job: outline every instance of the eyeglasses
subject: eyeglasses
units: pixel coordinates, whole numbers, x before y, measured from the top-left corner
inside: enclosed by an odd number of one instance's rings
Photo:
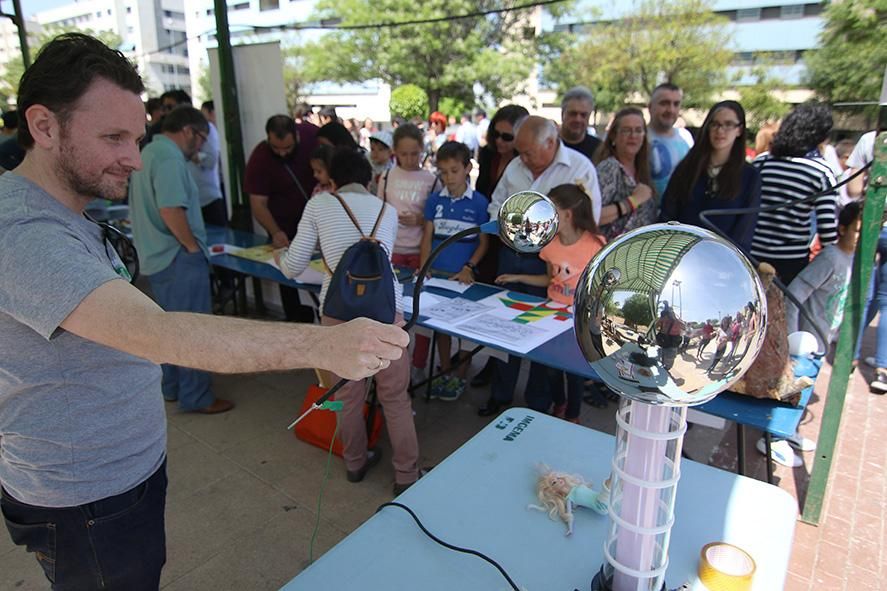
[[[729,132],[741,127],[741,124],[737,122],[726,122],[722,123],[718,122],[713,122],[709,124],[709,128],[715,131],[719,131],[724,130]]]
[[[513,142],[515,139],[515,135],[511,133],[503,132],[499,132],[495,129],[491,131],[491,136],[493,140],[500,138],[505,142]]]
[[[116,273],[122,278],[133,284],[138,279],[140,272],[138,253],[132,241],[119,229],[108,223],[98,221],[85,214],[86,219],[100,227],[102,231],[102,238],[107,256]]]
[[[631,127],[620,127],[618,131],[619,134],[624,136],[635,135],[645,135],[645,128],[641,127],[629,128]]]

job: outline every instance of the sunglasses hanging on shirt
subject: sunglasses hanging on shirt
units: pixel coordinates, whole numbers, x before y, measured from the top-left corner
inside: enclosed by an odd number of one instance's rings
[[[116,273],[122,278],[133,284],[139,278],[140,268],[138,254],[133,242],[121,230],[109,223],[97,221],[85,213],[84,218],[101,228],[103,244],[108,258]]]

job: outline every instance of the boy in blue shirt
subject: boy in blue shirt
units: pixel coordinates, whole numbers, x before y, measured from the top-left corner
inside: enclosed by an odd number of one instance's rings
[[[426,202],[424,211],[425,223],[420,252],[421,265],[425,263],[433,249],[449,237],[463,230],[489,222],[488,199],[470,187],[469,176],[471,169],[471,152],[465,144],[449,140],[441,146],[437,153],[437,167],[444,187],[440,192],[432,193]],[[447,247],[434,262],[431,273],[468,284],[473,283],[476,266],[486,253],[488,246],[488,237],[483,234],[465,238]],[[437,340],[441,369],[441,375],[432,382],[432,397],[450,401],[457,400],[465,390],[466,382],[467,363],[460,364],[454,374],[451,362],[451,337],[439,334]]]

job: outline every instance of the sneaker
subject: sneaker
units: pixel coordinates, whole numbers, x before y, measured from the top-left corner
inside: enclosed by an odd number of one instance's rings
[[[792,436],[785,439],[795,449],[802,452],[811,452],[816,450],[816,442],[808,438],[802,436],[797,432]]]
[[[803,463],[800,458],[796,456],[788,442],[785,440],[773,440],[771,444],[771,459],[778,464],[791,468],[795,468],[800,467]],[[756,443],[756,448],[761,454],[766,455],[766,449],[765,440],[762,436]]]
[[[381,450],[373,449],[367,450],[367,459],[363,467],[354,471],[348,470],[346,473],[347,481],[354,483],[360,482],[363,480],[370,468],[376,465],[381,461],[382,455]]]
[[[451,376],[446,381],[444,385],[437,395],[437,398],[444,401],[456,401],[464,392],[466,388],[466,380],[460,378],[455,376]]]
[[[876,370],[876,377],[870,384],[870,391],[881,396],[887,393],[887,370],[880,368]]]

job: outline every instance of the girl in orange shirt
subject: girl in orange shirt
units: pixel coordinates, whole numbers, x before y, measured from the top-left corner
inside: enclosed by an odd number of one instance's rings
[[[547,287],[547,295],[554,302],[572,306],[578,279],[591,260],[605,246],[606,240],[599,232],[593,216],[591,198],[577,184],[563,184],[552,189],[548,195],[555,206],[560,219],[556,238],[541,250],[539,257],[547,263],[547,275],[500,275],[496,280],[497,284],[518,282],[530,285]],[[526,392],[527,406],[541,412],[548,412],[554,402],[553,415],[577,423],[581,408],[584,378],[548,367],[549,387],[546,392]],[[564,379],[566,375],[566,396],[564,394]]]

